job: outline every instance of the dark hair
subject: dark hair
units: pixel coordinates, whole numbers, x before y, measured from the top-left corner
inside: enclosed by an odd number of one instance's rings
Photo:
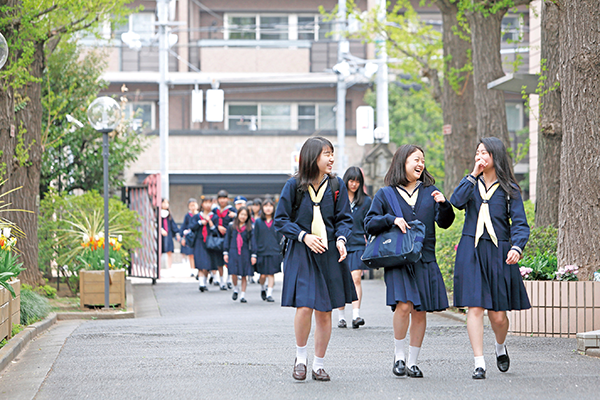
[[[170,210],[170,207],[167,207],[166,209],[169,213],[168,217],[165,219],[169,220],[173,220],[172,214]],[[169,199],[166,198],[162,198],[161,201],[161,210],[163,209],[162,206],[163,203],[166,202],[170,204],[170,203]]]
[[[266,198],[261,205],[260,216],[263,220],[266,220],[266,216],[264,212],[264,206],[267,204],[271,204],[273,207],[273,213],[270,217],[274,218],[275,210],[275,204],[274,200],[270,198]]]
[[[237,230],[240,224],[239,217],[240,213],[245,210],[247,215],[247,219],[245,223],[246,229],[248,231],[252,230],[252,225],[251,214],[247,206],[242,206],[237,212],[236,216],[233,223],[234,228]]]
[[[260,204],[258,205],[262,204],[262,202],[261,198],[255,198],[253,201],[253,202],[255,205]]]
[[[298,185],[301,190],[307,190],[309,184],[319,177],[319,169],[317,163],[318,159],[324,148],[328,148],[333,152],[334,148],[331,142],[326,138],[315,136],[306,140],[301,149],[299,159],[299,167],[298,171],[295,175],[295,177],[298,181]]]
[[[389,186],[406,186],[409,182],[406,176],[406,172],[405,167],[408,157],[418,150],[425,154],[422,148],[418,146],[409,144],[406,144],[399,147],[394,154],[390,167],[384,179],[384,183]],[[431,186],[435,183],[435,179],[427,170],[425,166],[418,180],[422,181],[425,187]]]
[[[225,197],[228,198],[229,196],[227,191],[225,190],[219,190],[217,194],[217,198]]]
[[[343,179],[345,185],[348,189],[348,184],[349,180],[355,180],[359,182],[359,186],[354,196],[354,200],[357,206],[361,206],[364,201],[364,198],[368,196],[364,190],[364,176],[362,170],[358,167],[352,165],[345,173]]]
[[[495,137],[487,137],[481,139],[478,144],[477,147],[481,144],[483,144],[486,150],[490,155],[493,161],[494,166],[499,184],[506,194],[512,198],[516,198],[515,189],[511,184],[516,185],[520,192],[520,187],[517,182],[511,167],[508,156],[508,153],[504,144],[501,140]]]

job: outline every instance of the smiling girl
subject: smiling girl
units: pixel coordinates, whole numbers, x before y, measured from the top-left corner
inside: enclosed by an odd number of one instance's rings
[[[395,355],[393,372],[396,376],[423,377],[423,373],[416,364],[426,329],[426,312],[440,311],[448,308],[448,300],[442,276],[435,257],[435,224],[444,229],[450,227],[455,216],[451,205],[434,185],[435,181],[425,167],[425,157],[422,149],[414,145],[404,145],[399,147],[394,155],[390,168],[385,177],[385,184],[393,188],[394,195],[397,196],[403,216],[395,215],[383,192],[384,188],[376,193],[371,207],[365,219],[365,227],[368,234],[376,235],[396,225],[404,232],[411,227],[407,223],[416,219],[424,223],[426,230],[421,259],[417,263],[393,268],[386,268],[384,274],[387,292],[387,304],[394,310],[393,323],[395,343]],[[408,360],[405,356],[406,335],[410,324],[410,338]]]
[[[324,371],[324,358],[331,334],[331,311],[357,299],[356,293],[349,269],[340,263],[346,258],[346,239],[351,232],[352,220],[346,187],[341,180],[331,174],[334,161],[333,146],[329,140],[321,137],[311,137],[303,145],[300,152],[298,174],[287,181],[282,191],[275,215],[275,225],[277,230],[287,237],[289,242],[284,261],[284,278],[282,292],[282,306],[296,308],[294,324],[297,349],[293,375],[294,379],[305,380],[307,373],[307,343],[310,332],[313,313],[315,317],[315,356],[312,368],[312,379],[320,381],[329,381],[331,377]],[[299,205],[295,210],[296,196],[302,196]],[[333,180],[339,190],[332,190]]]
[[[262,205],[262,210],[259,210],[260,217],[255,220],[254,225],[252,262],[256,267],[257,271],[260,275],[260,279],[259,283],[262,285],[261,296],[264,301],[271,302],[275,302],[272,296],[275,279],[274,274],[281,272],[281,265],[282,261],[280,244],[281,238],[281,233],[276,232],[273,219],[275,210],[274,200],[267,198]],[[268,287],[265,292],[264,288],[265,279],[268,281]]]

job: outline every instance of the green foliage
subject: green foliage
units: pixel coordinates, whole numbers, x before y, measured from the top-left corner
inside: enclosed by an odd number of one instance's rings
[[[552,226],[545,227],[534,227],[531,231],[529,240],[524,252],[524,256],[529,257],[533,257],[538,254],[548,254],[556,256],[557,252],[557,236],[558,232],[557,229]]]
[[[0,286],[4,288],[10,292],[13,298],[17,295],[14,290],[10,285],[10,281],[17,278],[20,273],[26,269],[22,267],[23,263],[18,263],[18,255],[12,254],[14,253],[10,250],[1,249],[0,252]]]
[[[57,289],[51,286],[46,284],[47,285],[42,285],[35,288],[35,291],[40,294],[48,298],[52,299],[56,298],[57,294]]]
[[[13,337],[19,333],[24,329],[24,326],[20,324],[13,324],[11,333],[11,337]],[[5,346],[8,342],[8,341],[6,338],[0,341],[0,349]]]
[[[450,291],[453,291],[454,266],[456,254],[456,248],[461,238],[464,221],[464,212],[455,209],[456,217],[454,222],[451,227],[445,230],[437,228],[436,231],[436,258],[442,274],[446,288]]]
[[[529,268],[532,270],[523,278],[527,280],[554,280],[558,268],[557,263],[557,255],[549,252],[543,252],[537,251],[533,256],[530,251],[527,256],[526,254],[519,263],[520,269]]]
[[[21,324],[26,326],[46,318],[50,312],[51,308],[49,301],[44,297],[28,288],[23,287],[21,291],[20,298],[20,302]]]

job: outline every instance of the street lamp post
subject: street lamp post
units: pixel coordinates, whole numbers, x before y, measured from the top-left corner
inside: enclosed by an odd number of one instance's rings
[[[110,279],[109,272],[109,214],[108,179],[109,133],[115,130],[119,123],[121,118],[121,110],[119,105],[114,99],[105,96],[95,99],[88,108],[87,114],[90,125],[97,131],[103,133],[103,161],[104,165],[103,169],[104,187],[104,267],[105,275],[104,282],[105,304],[106,309],[110,309],[109,296],[109,283]]]

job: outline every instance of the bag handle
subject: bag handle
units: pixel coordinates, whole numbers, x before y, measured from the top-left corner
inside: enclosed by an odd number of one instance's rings
[[[399,203],[397,197],[393,192],[395,189],[391,186],[387,186],[383,188],[382,189],[384,194],[386,198],[392,209],[392,211],[396,217],[403,218],[403,214]]]

